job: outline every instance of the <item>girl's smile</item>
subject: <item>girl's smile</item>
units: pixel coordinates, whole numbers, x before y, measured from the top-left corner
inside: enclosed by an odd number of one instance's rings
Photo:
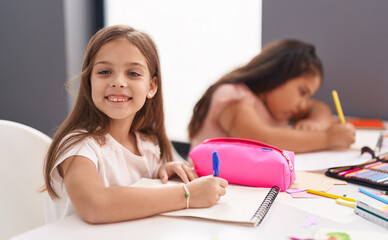
[[[131,97],[123,96],[110,95],[110,96],[105,97],[107,100],[113,103],[125,103],[133,99]]]

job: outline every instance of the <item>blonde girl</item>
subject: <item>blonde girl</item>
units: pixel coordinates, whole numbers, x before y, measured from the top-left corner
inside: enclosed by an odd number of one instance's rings
[[[209,207],[215,204],[225,193],[227,182],[223,179],[210,176],[198,178],[193,170],[185,163],[173,161],[170,143],[165,133],[160,65],[156,46],[148,35],[128,26],[119,25],[103,28],[90,39],[83,62],[78,96],[73,110],[55,134],[45,162],[44,175],[46,188],[50,196],[46,208],[46,217],[48,222],[61,219],[72,214],[78,214],[84,220],[91,223],[105,223],[142,218],[163,212],[191,207]],[[159,177],[165,183],[172,175],[178,175],[186,185],[182,186],[173,186],[160,189],[136,188],[129,186],[143,177],[152,178]],[[185,196],[189,191],[190,200]]]

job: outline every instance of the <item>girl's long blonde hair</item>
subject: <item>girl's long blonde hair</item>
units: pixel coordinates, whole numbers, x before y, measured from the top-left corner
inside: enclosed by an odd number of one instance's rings
[[[66,150],[86,137],[90,136],[101,140],[109,130],[109,118],[94,105],[91,95],[91,84],[90,77],[93,66],[93,62],[96,55],[99,50],[105,43],[118,38],[125,38],[139,49],[146,58],[151,78],[156,77],[156,81],[158,90],[152,99],[147,99],[144,105],[136,114],[131,127],[130,134],[138,131],[145,134],[156,137],[161,150],[161,162],[172,161],[171,144],[166,134],[164,122],[164,118],[160,64],[157,48],[150,36],[131,27],[123,25],[117,25],[104,28],[98,31],[91,39],[88,44],[85,54],[82,67],[82,71],[80,75],[80,85],[76,101],[73,109],[70,114],[60,126],[54,135],[44,163],[44,172],[45,188],[53,199],[59,197],[53,188],[50,174],[57,160]],[[70,137],[66,137],[69,133],[73,133]]]

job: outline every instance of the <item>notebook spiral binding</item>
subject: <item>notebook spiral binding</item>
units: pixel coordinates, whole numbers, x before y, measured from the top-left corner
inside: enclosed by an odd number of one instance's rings
[[[270,189],[270,190],[262,203],[253,216],[251,220],[252,221],[260,223],[263,219],[270,208],[272,204],[277,196],[280,190],[281,189],[277,186],[275,186]]]

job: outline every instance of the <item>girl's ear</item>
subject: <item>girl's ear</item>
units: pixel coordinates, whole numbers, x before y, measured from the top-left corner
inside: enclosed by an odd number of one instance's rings
[[[157,91],[158,86],[157,85],[157,77],[153,77],[151,81],[150,82],[150,87],[149,91],[147,95],[148,100],[149,99],[153,98]]]

